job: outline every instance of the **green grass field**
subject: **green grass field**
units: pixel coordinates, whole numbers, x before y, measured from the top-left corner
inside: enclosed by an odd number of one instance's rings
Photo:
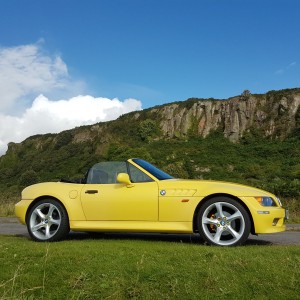
[[[0,236],[0,299],[300,299],[300,246],[283,246],[249,245],[241,247],[229,248],[212,247],[204,245],[196,239],[187,239],[183,241],[167,238],[161,240],[148,238],[139,238],[99,237],[95,239],[84,235],[79,239],[71,239],[56,243],[39,243],[33,242],[24,237],[10,237]]]

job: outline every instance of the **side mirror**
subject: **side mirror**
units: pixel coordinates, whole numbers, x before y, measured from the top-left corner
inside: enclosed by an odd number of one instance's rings
[[[127,187],[132,187],[134,186],[130,180],[129,175],[126,173],[119,173],[117,176],[117,182],[126,184]]]

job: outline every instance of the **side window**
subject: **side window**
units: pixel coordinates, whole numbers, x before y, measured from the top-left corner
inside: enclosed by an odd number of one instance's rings
[[[93,166],[90,170],[88,174],[87,181],[88,184],[112,184],[117,183],[117,175],[120,173],[127,173],[127,171],[126,162],[102,162]]]
[[[136,167],[130,164],[129,165],[129,171],[131,179],[132,182],[135,183],[146,182],[150,182],[155,181],[151,178],[146,174],[140,170]]]

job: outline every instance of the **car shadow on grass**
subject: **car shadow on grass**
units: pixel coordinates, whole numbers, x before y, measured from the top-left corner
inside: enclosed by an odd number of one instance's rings
[[[110,233],[90,232],[84,233],[86,232],[71,232],[65,240],[134,240],[149,241],[168,242],[177,243],[192,244],[207,245],[207,243],[201,238],[199,234],[171,234],[149,233]],[[258,240],[250,236],[248,240],[246,241],[245,246],[250,245],[272,245],[272,242],[263,240]]]
[[[199,245],[207,245],[207,243],[201,238],[199,234],[175,234],[147,233],[112,233],[90,232],[77,232],[71,231],[68,235],[64,240],[65,241],[71,240],[75,241],[88,240],[130,240],[153,241],[171,243],[198,244]],[[261,239],[257,239],[257,236],[250,235],[248,240],[246,241],[245,246],[256,245],[272,245],[273,243],[269,241]],[[31,240],[27,231],[23,230],[22,232],[9,235],[6,234],[6,236],[12,236],[21,238],[25,238]]]

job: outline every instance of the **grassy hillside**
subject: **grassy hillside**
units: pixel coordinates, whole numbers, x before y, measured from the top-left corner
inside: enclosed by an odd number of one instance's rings
[[[15,157],[10,157],[9,168],[3,168],[0,177],[1,202],[14,200],[23,187],[36,182],[58,180],[63,177],[74,178],[83,176],[87,168],[98,161],[107,160],[122,160],[131,157],[140,157],[148,160],[176,177],[186,178],[215,179],[243,183],[269,190],[284,198],[300,198],[300,140],[295,138],[282,141],[259,140],[250,142],[245,139],[242,143],[234,144],[216,133],[204,139],[196,138],[188,140],[166,140],[146,142],[126,143],[112,143],[107,146],[106,153],[100,154],[93,153],[93,142],[86,143],[80,147],[74,147],[70,143],[57,148],[52,146],[41,152],[33,151],[28,144],[20,153],[15,153]]]
[[[123,160],[132,157],[138,157],[148,160],[176,177],[204,179],[215,179],[243,183],[268,190],[283,198],[295,202],[298,211],[300,199],[300,108],[295,117],[295,128],[285,140],[266,138],[258,127],[250,128],[237,143],[233,143],[226,139],[221,129],[215,130],[205,138],[199,136],[192,125],[186,135],[179,135],[169,138],[162,135],[159,118],[155,114],[152,108],[141,112],[128,114],[114,121],[77,128],[57,134],[50,134],[30,137],[20,144],[10,144],[6,155],[0,157],[0,203],[16,202],[23,187],[34,183],[44,181],[56,181],[62,178],[75,178],[82,177],[89,167],[98,161],[113,160]],[[179,103],[182,109],[186,109],[197,100],[194,99]]]

